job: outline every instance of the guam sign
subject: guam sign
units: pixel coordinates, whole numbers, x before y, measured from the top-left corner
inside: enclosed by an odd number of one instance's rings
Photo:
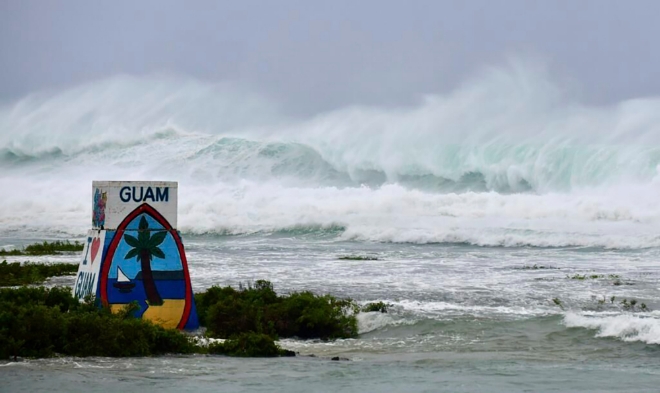
[[[101,262],[88,267],[81,262],[77,279],[81,281],[79,291],[77,282],[73,292],[80,298],[91,293],[104,305],[116,311],[135,301],[140,307],[137,316],[150,320],[165,327],[189,330],[199,328],[185,252],[180,233],[176,230],[177,214],[177,182],[93,182],[92,192],[93,198],[92,230],[89,234],[98,234],[99,246],[94,246],[94,238],[86,243],[84,254],[91,254],[96,247],[102,248]],[[94,284],[85,284],[88,279]]]

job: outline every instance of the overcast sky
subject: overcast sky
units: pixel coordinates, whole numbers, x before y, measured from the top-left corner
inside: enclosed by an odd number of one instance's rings
[[[557,0],[409,1],[310,1],[162,1],[82,1],[0,0],[0,101],[13,100],[36,90],[65,87],[119,74],[139,75],[168,72],[210,81],[234,81],[275,98],[292,112],[313,113],[356,103],[382,105],[413,103],[423,94],[447,91],[484,66],[503,64],[509,56],[531,57],[545,63],[556,78],[576,84],[584,102],[608,103],[641,96],[660,95],[660,1]]]

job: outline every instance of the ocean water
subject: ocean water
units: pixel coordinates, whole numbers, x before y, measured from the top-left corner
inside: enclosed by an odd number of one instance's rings
[[[91,180],[171,180],[179,182],[179,227],[185,243],[194,290],[267,278],[279,293],[304,290],[353,298],[359,302],[382,301],[392,304],[388,313],[360,313],[358,338],[328,342],[287,339],[279,343],[301,355],[285,359],[239,359],[199,356],[118,359],[98,358],[62,358],[0,363],[0,391],[278,391],[619,392],[653,392],[660,382],[660,99],[635,99],[603,107],[588,106],[572,100],[543,75],[521,66],[484,72],[446,95],[427,95],[415,106],[395,108],[349,107],[306,118],[289,117],[274,102],[227,84],[212,85],[175,77],[118,77],[61,91],[43,92],[0,106],[0,247],[16,247],[41,239],[80,239],[91,226]],[[76,255],[32,258],[47,263],[78,261]],[[342,260],[350,255],[369,256],[377,260]],[[632,309],[621,301],[637,300]]]

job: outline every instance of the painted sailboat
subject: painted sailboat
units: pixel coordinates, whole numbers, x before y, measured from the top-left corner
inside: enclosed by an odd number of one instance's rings
[[[135,285],[125,274],[120,267],[117,267],[117,281],[112,285],[119,290],[119,292],[123,293],[127,293],[131,292]]]

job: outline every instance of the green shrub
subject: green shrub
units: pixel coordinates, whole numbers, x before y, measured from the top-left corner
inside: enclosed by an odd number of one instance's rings
[[[283,298],[283,301],[265,309],[264,313],[268,322],[273,322],[268,326],[273,326],[280,337],[297,337],[305,339],[316,338],[324,339],[349,338],[357,336],[357,321],[355,317],[355,305],[349,300],[337,299],[329,295],[319,296],[307,291],[305,292],[295,293]],[[353,314],[346,314],[349,309]]]
[[[357,321],[355,317],[358,308],[351,299],[338,299],[329,295],[319,296],[307,291],[281,296],[276,295],[271,282],[261,280],[245,288],[241,287],[237,290],[230,287],[213,287],[202,293],[198,293],[195,297],[201,324],[207,327],[207,335],[218,338],[229,338],[241,333],[249,332],[267,335],[275,339],[279,337],[319,338],[324,340],[357,337]]]
[[[368,303],[362,307],[362,312],[376,312],[387,313],[388,311],[388,307],[393,306],[390,304],[388,304],[381,301],[377,302]]]
[[[11,250],[6,250],[3,248],[4,249],[0,249],[0,256],[21,256],[26,255],[24,251],[15,249]]]
[[[358,336],[356,315],[358,308],[350,299],[338,299],[329,295],[319,296],[309,292],[292,293],[286,296],[278,296],[269,281],[257,281],[254,286],[239,289],[214,287],[195,296],[202,325],[206,325],[210,336],[230,339],[221,344],[212,344],[208,349],[197,346],[178,330],[167,330],[146,320],[137,319],[132,316],[138,306],[136,302],[115,315],[107,308],[101,308],[91,299],[81,303],[73,297],[71,289],[64,287],[46,288],[42,287],[0,288],[0,359],[20,357],[46,357],[58,354],[69,356],[147,356],[171,353],[185,354],[194,353],[210,353],[234,356],[294,356],[293,352],[280,349],[273,341],[279,337],[290,337],[332,339]]]
[[[78,264],[59,263],[57,264],[47,264],[31,263],[27,262],[22,264],[19,262],[8,263],[4,260],[0,265],[0,286],[14,286],[38,283],[45,281],[48,277],[70,275],[75,275],[78,269]]]
[[[294,352],[282,349],[278,347],[270,336],[258,333],[242,333],[229,339],[223,343],[216,343],[209,345],[208,350],[209,354],[219,354],[237,357],[266,357],[289,356],[295,356]]]
[[[535,264],[533,265],[525,265],[521,267],[517,267],[513,269],[520,270],[560,270],[560,268],[551,266],[539,265]]]
[[[30,255],[34,256],[41,255],[56,255],[63,251],[70,252],[82,251],[84,248],[84,244],[80,242],[76,241],[72,243],[68,241],[59,241],[49,242],[45,241],[41,243],[37,243],[26,246],[23,250],[8,250],[0,249],[0,256],[13,256]]]
[[[0,289],[0,358],[5,359],[18,356],[25,357],[46,357],[58,354],[73,356],[146,356],[170,353],[188,353],[201,352],[200,348],[191,343],[185,335],[176,330],[167,330],[148,321],[131,317],[138,304],[132,305],[122,312],[113,315],[107,308],[99,308],[91,301],[81,303],[73,297],[70,288],[33,288],[23,287],[16,289]]]
[[[188,339],[185,335],[176,330],[167,330],[148,321],[132,317],[132,311],[138,305],[134,305],[117,314],[112,314],[105,308],[96,313],[74,313],[69,320],[65,346],[63,348],[62,353],[73,356],[109,356],[113,357],[146,356],[170,353],[181,353],[185,354],[198,352],[197,348]]]
[[[95,306],[84,303],[80,303],[77,299],[72,296],[71,288],[65,287],[54,287],[49,289],[42,287],[21,287],[16,289],[0,288],[0,303],[8,303],[14,306],[25,307],[33,305],[43,305],[49,307],[58,307],[61,312],[66,312],[70,310],[96,310]]]
[[[68,241],[59,241],[49,242],[45,241],[41,243],[37,243],[29,245],[25,247],[25,252],[29,255],[48,255],[57,254],[62,251],[68,252],[72,252],[83,251],[84,247],[83,243],[76,241],[72,243]]]

